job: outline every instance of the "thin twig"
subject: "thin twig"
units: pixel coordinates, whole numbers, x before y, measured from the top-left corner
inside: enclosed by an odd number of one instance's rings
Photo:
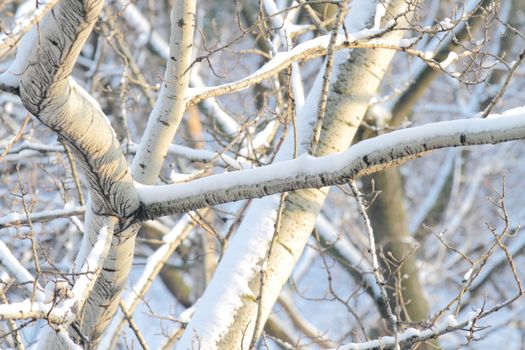
[[[122,300],[121,300],[119,304],[121,310],[130,327],[134,333],[141,346],[143,350],[149,350],[149,348],[146,342],[144,337],[140,331],[137,324],[136,323],[133,319],[131,314],[128,311]]]
[[[519,66],[525,58],[525,49],[523,49],[519,55],[517,60],[513,62],[510,70],[506,78],[498,92],[494,97],[489,104],[482,113],[481,118],[485,118],[488,116],[495,105],[504,94],[514,74]]]
[[[377,254],[373,229],[364,204],[361,198],[361,194],[358,189],[354,181],[350,181],[349,185],[358,205],[360,214],[365,224],[366,230],[368,234],[370,248],[370,252],[372,257],[372,264],[373,272],[376,282],[380,289],[384,304],[387,311],[394,335],[395,341],[394,350],[400,350],[399,341],[399,335],[397,325],[397,318],[393,313],[390,306],[388,296],[385,287],[384,288],[385,283],[384,279],[380,271]]]
[[[8,142],[5,148],[0,155],[0,160],[9,152],[12,147],[21,137],[28,123],[31,118],[31,114],[28,113],[24,119],[21,126],[20,126],[19,130],[15,136],[9,141]]]

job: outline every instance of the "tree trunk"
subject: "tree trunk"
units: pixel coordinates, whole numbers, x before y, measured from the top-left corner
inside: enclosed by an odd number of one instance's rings
[[[295,191],[288,194],[284,203],[279,227],[274,228],[280,201],[274,196],[266,199],[254,201],[231,243],[212,280],[208,289],[199,302],[197,309],[180,342],[177,349],[192,349],[199,346],[208,349],[247,349],[252,341],[258,337],[275,301],[301,254],[315,223],[316,218],[328,193],[328,189]],[[388,50],[361,50],[336,54],[334,73],[329,92],[325,117],[316,156],[324,155],[340,151],[348,148],[365,113],[370,99],[374,95],[394,53]],[[318,76],[302,110],[297,116],[301,122],[299,154],[308,149],[316,117],[323,71]],[[352,18],[352,10],[349,15],[350,31],[355,30],[355,24],[360,23],[362,27],[372,24],[377,2],[354,1],[352,7],[359,10],[359,18]],[[294,151],[293,136],[288,138],[277,158],[281,160],[292,158]],[[407,11],[407,3],[403,0],[390,1],[387,13],[398,13]],[[404,32],[393,32],[387,35],[391,38],[401,38]],[[368,20],[362,21],[363,10]]]

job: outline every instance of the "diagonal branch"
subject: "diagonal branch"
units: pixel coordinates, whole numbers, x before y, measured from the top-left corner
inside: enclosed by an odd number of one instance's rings
[[[198,103],[208,98],[240,91],[271,77],[286,69],[295,62],[319,57],[325,55],[330,42],[330,35],[324,35],[304,42],[285,52],[279,52],[268,62],[251,74],[239,80],[215,86],[195,88],[191,88],[187,97],[188,104],[191,105]],[[334,51],[338,51],[346,48],[377,48],[382,47],[417,53],[409,48],[415,43],[410,40],[401,42],[398,40],[380,39],[381,36],[392,31],[394,26],[389,26],[381,29],[365,29],[359,32],[350,34],[346,37],[342,36],[338,38],[333,46]]]
[[[59,0],[49,0],[47,1],[38,1],[39,6],[31,17],[23,20],[16,24],[16,25],[10,32],[4,33],[0,33],[0,60],[6,57],[10,52],[16,48],[22,38],[35,24],[40,22],[41,20],[46,14]]]

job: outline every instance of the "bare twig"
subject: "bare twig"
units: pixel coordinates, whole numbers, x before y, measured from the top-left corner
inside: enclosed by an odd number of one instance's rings
[[[372,263],[373,273],[377,284],[381,291],[382,298],[388,314],[390,323],[394,334],[394,350],[400,350],[400,341],[397,324],[397,319],[391,310],[387,292],[385,288],[385,282],[379,266],[376,249],[374,233],[364,204],[361,198],[361,194],[356,185],[352,180],[349,185],[354,196],[358,204],[359,211],[365,225],[369,240],[369,249],[372,259]]]

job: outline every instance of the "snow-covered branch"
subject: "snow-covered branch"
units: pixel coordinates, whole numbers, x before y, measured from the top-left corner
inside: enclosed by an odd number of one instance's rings
[[[39,222],[46,222],[55,219],[73,216],[78,215],[83,215],[85,211],[85,207],[76,207],[74,208],[68,208],[62,209],[50,210],[34,213],[27,215],[20,213],[12,213],[2,217],[0,217],[0,229],[7,227],[24,225],[30,222],[34,223]]]
[[[306,188],[317,188],[346,183],[350,180],[392,166],[397,165],[433,150],[442,148],[497,143],[525,138],[525,111],[522,107],[507,111],[504,115],[495,115],[487,119],[467,119],[435,123],[397,131],[358,143],[342,153],[316,158],[305,154],[294,160],[278,163],[263,167],[211,176],[183,184],[159,186],[148,186],[136,184],[140,199],[143,205],[142,219],[149,219],[172,213],[184,212],[222,203],[251,198],[258,198],[272,194]]]
[[[10,30],[10,32],[0,33],[0,60],[10,53],[14,49],[15,49],[23,36],[37,23],[39,23],[44,16],[59,0],[45,0],[43,1],[38,1],[38,7],[30,17],[22,20],[17,23],[15,27]]]
[[[31,296],[34,292],[37,301],[43,300],[44,296],[42,287],[37,283],[36,284],[35,279],[33,276],[20,262],[12,253],[2,240],[0,243],[0,265],[4,267],[16,280],[19,283],[25,287]]]
[[[278,53],[268,62],[256,71],[246,77],[236,81],[215,86],[200,88],[191,88],[187,97],[188,104],[195,104],[209,98],[235,92],[240,91],[271,77],[287,68],[295,62],[316,58],[325,55],[330,41],[330,35],[325,35],[299,44],[288,51]],[[339,51],[343,49],[356,48],[386,48],[395,50],[412,51],[408,49],[415,44],[415,40],[403,39],[404,40],[381,39],[380,37],[386,33],[392,31],[392,27],[378,29],[366,29],[359,32],[339,37],[334,44],[334,51]],[[415,55],[418,51],[414,50]],[[421,53],[421,57],[425,56]]]
[[[452,315],[447,316],[439,325],[422,331],[412,328],[410,328],[399,334],[398,342],[397,344],[393,336],[386,336],[378,339],[360,343],[351,343],[338,347],[332,350],[376,350],[389,349],[393,348],[397,345],[404,346],[408,346],[412,344],[436,338],[441,335],[454,331],[469,328],[479,317],[482,311],[472,311],[463,320],[459,321]]]
[[[93,309],[88,308],[84,309],[84,304],[88,301],[102,270],[110,248],[114,229],[116,222],[116,218],[106,218],[105,225],[100,230],[97,239],[80,270],[80,276],[75,282],[70,292],[65,285],[65,291],[57,291],[56,286],[51,292],[45,304],[38,305],[39,307],[38,311],[46,312],[43,317],[38,313],[36,318],[47,318],[49,327],[45,328],[39,342],[38,347],[44,349],[55,346],[57,342],[63,341],[65,336],[70,345],[74,345],[66,333],[58,334],[62,331],[65,331],[69,325],[78,320],[84,318],[84,321],[91,320],[92,315],[87,314]],[[33,305],[29,305],[29,311],[32,311]],[[78,346],[69,346],[66,348],[78,348]],[[23,303],[27,304],[27,300]]]
[[[49,323],[58,329],[67,326],[77,319],[78,314],[90,293],[102,267],[102,263],[106,257],[110,244],[113,230],[109,227],[103,227],[100,231],[98,239],[94,246],[81,270],[81,274],[71,290],[59,296],[58,291],[54,288],[44,296],[38,296],[41,301],[35,302],[28,299],[18,303],[13,303],[0,305],[0,319],[47,319]],[[51,281],[50,285],[55,285]]]

